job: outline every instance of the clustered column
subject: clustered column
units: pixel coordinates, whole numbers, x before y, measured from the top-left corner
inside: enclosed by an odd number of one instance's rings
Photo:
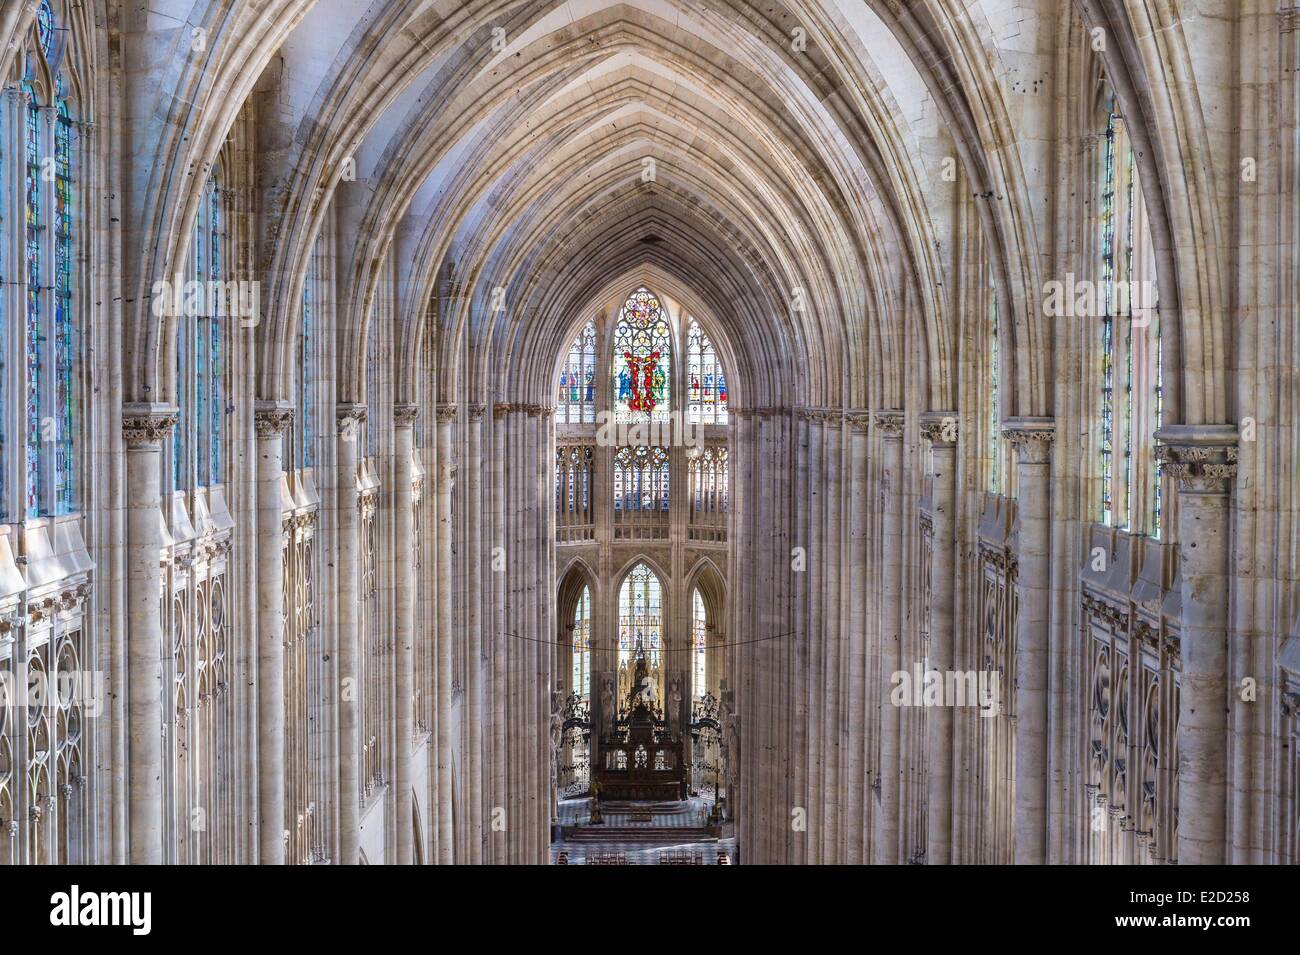
[[[415,598],[416,594],[413,480],[414,427],[419,408],[413,404],[398,404],[393,407],[394,433],[393,499],[394,503],[394,592],[396,664],[393,734],[395,748],[396,824],[395,838],[398,865],[411,865],[414,860],[412,777],[412,744],[414,724],[414,686]]]
[[[452,600],[451,585],[453,577],[452,554],[453,538],[452,515],[452,497],[454,481],[452,428],[457,412],[455,405],[440,405],[437,410],[437,550],[436,562],[438,594],[437,603],[437,742],[437,767],[438,795],[437,804],[438,860],[439,864],[452,864],[454,857],[452,806],[452,760],[451,715],[453,656]]]
[[[1227,645],[1230,538],[1230,487],[1236,473],[1237,435],[1233,426],[1183,426],[1164,427],[1157,432],[1164,467],[1178,482],[1177,523],[1181,587],[1181,648],[1182,660],[1178,733],[1178,861],[1181,865],[1226,863],[1227,831],[1228,649]]]
[[[921,417],[921,435],[930,445],[932,484],[931,496],[932,528],[929,645],[929,667],[945,675],[953,669],[955,639],[953,622],[956,570],[955,516],[957,415],[952,412],[930,412]],[[949,865],[952,856],[953,756],[954,713],[950,705],[927,707],[928,757],[926,862],[935,865]]]
[[[127,668],[129,739],[129,863],[156,865],[162,864],[163,793],[162,712],[162,624],[160,598],[162,583],[161,486],[162,444],[178,421],[177,408],[162,404],[129,404],[123,409],[123,434],[126,446],[127,552],[126,556],[128,617]]]
[[[889,678],[901,668],[903,604],[902,581],[903,520],[903,436],[905,416],[901,410],[876,411],[875,424],[880,437],[883,467],[881,477],[882,517],[882,571],[880,617],[880,650],[882,683],[874,689],[881,701],[880,742],[880,804],[875,826],[876,860],[877,864],[898,864],[900,857],[901,758],[900,749],[901,713],[889,701]]]
[[[259,402],[254,414],[257,437],[258,600],[257,677],[258,724],[259,860],[262,865],[285,863],[285,713],[284,592],[283,566],[286,531],[281,486],[283,478],[283,436],[293,417],[293,407],[283,402]]]
[[[357,489],[358,450],[361,426],[368,413],[363,404],[341,404],[336,407],[338,425],[336,451],[338,488],[335,504],[338,534],[336,611],[338,620],[339,734],[340,837],[339,844],[340,861],[344,864],[357,864],[360,859],[360,830],[361,766],[359,695],[360,634],[359,629],[360,537]]]
[[[1015,863],[1020,864],[1047,864],[1047,824],[1049,749],[1048,683],[1049,677],[1051,462],[1054,422],[1047,418],[1013,418],[1007,420],[1002,431],[1017,453],[1018,569],[1016,583],[1018,614],[1016,623],[1015,696]]]

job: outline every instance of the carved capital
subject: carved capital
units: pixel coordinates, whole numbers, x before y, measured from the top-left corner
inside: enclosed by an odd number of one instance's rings
[[[358,403],[341,403],[336,406],[336,416],[341,430],[353,428],[367,420],[368,410],[366,405]]]
[[[903,435],[905,424],[905,414],[902,410],[888,409],[886,410],[879,410],[874,413],[875,425],[881,436],[887,439],[900,439]]]
[[[257,402],[254,413],[254,420],[257,436],[261,438],[274,438],[282,435],[292,421],[294,414],[294,407],[286,402],[273,401]]]
[[[856,409],[844,412],[844,419],[851,429],[855,431],[864,431],[868,428],[871,418],[871,412],[866,410]]]
[[[541,406],[539,413],[542,418],[547,418],[553,416],[556,410],[553,406]]]
[[[515,410],[515,405],[511,403],[504,403],[500,402],[493,405],[493,419],[500,420]]]
[[[466,406],[470,422],[475,422],[481,420],[487,409],[487,405],[480,403],[471,403]]]
[[[921,415],[919,424],[921,437],[927,440],[933,445],[950,446],[956,444],[959,430],[959,420],[956,412],[932,411]]]
[[[178,420],[179,410],[173,405],[146,403],[131,403],[123,406],[123,436],[128,449],[141,450],[161,448],[162,441],[168,436]]]
[[[418,417],[419,411],[418,405],[411,403],[394,404],[393,412],[395,427],[413,427]]]
[[[1020,417],[1007,419],[1003,424],[1002,435],[1015,449],[1019,461],[1024,464],[1048,464],[1051,458],[1051,448],[1054,437],[1054,420],[1050,418],[1040,418]]]
[[[437,405],[436,414],[436,418],[439,423],[448,423],[453,422],[457,414],[457,407],[453,404]]]
[[[1229,483],[1236,475],[1238,455],[1238,432],[1234,425],[1171,425],[1159,429],[1155,436],[1158,442],[1156,454],[1164,470],[1177,479],[1179,493],[1220,495],[1228,493]]]

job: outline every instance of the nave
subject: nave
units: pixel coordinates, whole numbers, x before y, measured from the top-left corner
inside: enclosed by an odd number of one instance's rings
[[[731,864],[1300,864],[1300,17],[1287,0],[0,0],[0,864],[530,864],[684,855]],[[685,820],[689,841],[655,841]]]

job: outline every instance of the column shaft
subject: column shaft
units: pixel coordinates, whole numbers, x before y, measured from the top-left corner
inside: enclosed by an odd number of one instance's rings
[[[160,509],[161,447],[177,420],[175,409],[159,405],[129,405],[124,408],[123,425],[126,448],[128,650],[126,672],[129,728],[129,863],[155,865],[163,863],[163,732],[161,574],[162,520]]]
[[[257,436],[257,525],[258,529],[257,568],[258,631],[257,646],[259,860],[262,865],[285,863],[285,808],[285,732],[286,712],[284,626],[285,603],[283,569],[285,534],[281,486],[283,475],[283,433],[293,415],[291,406],[266,401],[255,412]]]
[[[1016,590],[1019,608],[1016,624],[1015,687],[1015,844],[1014,859],[1017,864],[1046,864],[1049,745],[1048,683],[1049,679],[1051,449],[1053,422],[1049,419],[1014,418],[1007,421],[1004,432],[1017,451],[1017,507],[1018,533]]]

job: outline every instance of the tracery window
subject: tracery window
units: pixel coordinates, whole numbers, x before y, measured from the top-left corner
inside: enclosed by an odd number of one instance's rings
[[[721,363],[713,344],[696,320],[692,319],[689,326],[687,345],[688,420],[692,423],[709,424],[728,424],[726,381]]]
[[[1001,367],[999,305],[996,283],[990,278],[989,289],[989,322],[987,330],[988,340],[988,397],[987,414],[989,470],[988,492],[1001,495],[1005,478],[1003,471],[1004,442],[1001,433]]]
[[[311,253],[303,287],[301,313],[296,350],[296,395],[294,420],[294,466],[299,469],[315,467],[317,426],[316,417],[318,408],[315,392],[318,383],[319,349],[319,320],[318,243]]]
[[[660,579],[646,563],[640,562],[629,572],[621,587],[619,601],[619,665],[631,664],[639,647],[644,649],[650,669],[659,668],[662,645],[662,593]]]
[[[670,386],[672,335],[667,314],[657,297],[645,287],[640,287],[629,295],[622,308],[613,336],[613,382],[615,418],[620,421],[669,421],[671,391]]]
[[[690,459],[689,470],[691,481],[690,518],[693,523],[723,517],[728,511],[728,448],[720,445],[707,445]]]
[[[564,541],[590,539],[594,532],[593,487],[595,460],[595,449],[589,445],[556,447],[555,478],[556,524],[559,539]]]
[[[708,643],[707,638],[708,624],[705,604],[699,589],[693,591],[691,632],[692,636],[692,656],[693,692],[696,699],[704,696],[708,689],[707,678],[707,659]]]
[[[616,514],[656,512],[668,513],[669,505],[669,451],[662,447],[635,446],[619,448],[614,457],[614,491],[613,504]]]
[[[184,294],[183,314],[177,317],[176,342],[176,372],[179,419],[173,435],[174,486],[178,490],[224,484],[224,437],[227,394],[226,377],[229,324],[234,319],[236,301],[225,298],[228,287],[227,220],[223,171],[219,165],[206,182],[193,226],[189,255],[189,277],[196,284]]]
[[[572,692],[577,694],[585,700],[590,698],[591,640],[591,600],[589,587],[584,586],[575,608],[572,642]]]
[[[34,37],[26,52],[22,90],[27,94],[22,146],[13,152],[23,156],[24,184],[25,325],[25,422],[24,511],[28,517],[70,513],[80,507],[77,468],[77,445],[81,423],[79,380],[80,327],[74,300],[78,282],[74,269],[78,242],[80,172],[75,161],[79,129],[73,118],[73,91],[79,82],[65,62],[64,32],[49,0],[41,0]]]
[[[1160,534],[1161,499],[1159,462],[1155,458],[1153,437],[1160,424],[1163,396],[1154,253],[1133,150],[1124,122],[1112,100],[1107,116],[1101,166],[1100,205],[1101,288],[1099,430],[1100,520],[1105,524],[1136,533]]]
[[[596,331],[594,323],[589,321],[574,340],[570,348],[560,373],[556,410],[556,423],[563,424],[591,423],[595,421],[595,389]]]

